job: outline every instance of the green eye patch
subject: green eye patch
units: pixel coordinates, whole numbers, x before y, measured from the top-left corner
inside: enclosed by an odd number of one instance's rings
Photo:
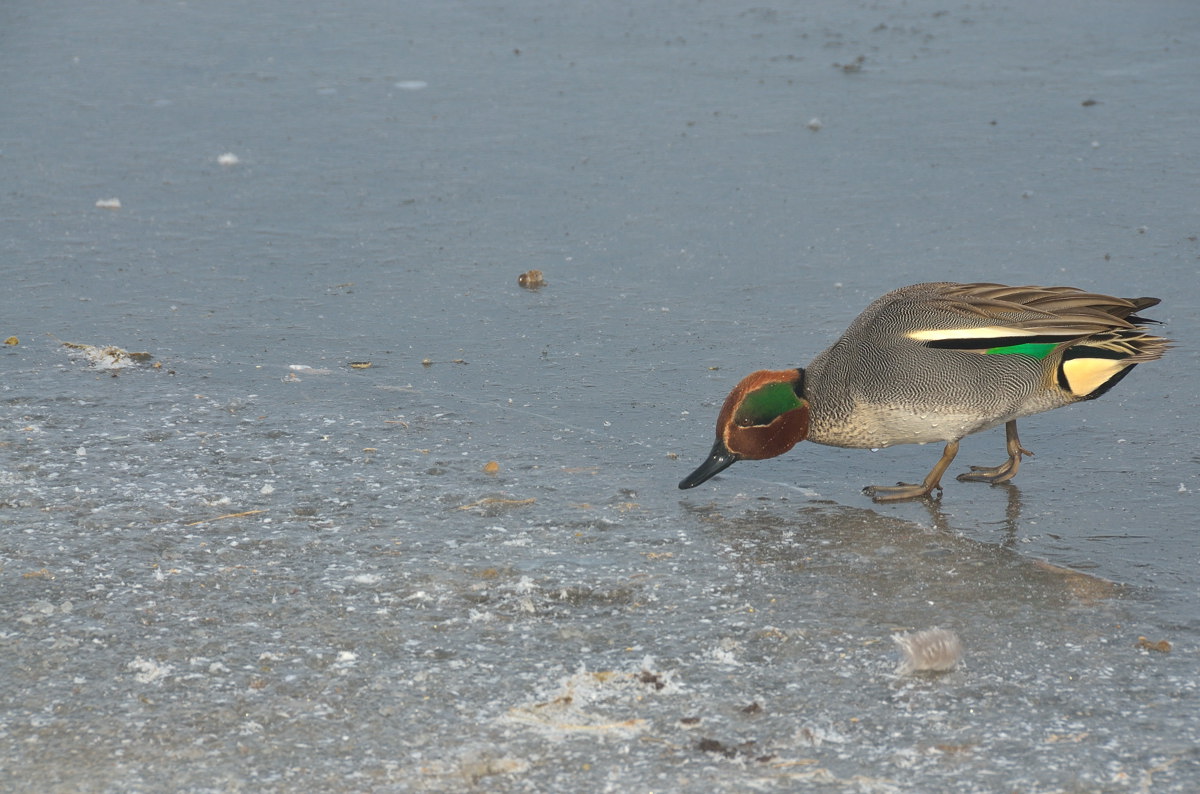
[[[761,387],[747,394],[738,406],[735,415],[735,422],[741,426],[767,425],[777,417],[800,406],[802,402],[790,383],[776,383]]]

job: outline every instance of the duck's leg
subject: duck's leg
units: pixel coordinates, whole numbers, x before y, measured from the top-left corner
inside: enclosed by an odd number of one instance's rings
[[[1007,482],[1017,474],[1023,455],[1034,454],[1022,447],[1017,433],[1016,420],[1010,420],[1006,425],[1006,446],[1009,457],[1007,461],[999,466],[991,467],[970,466],[971,471],[958,475],[957,480],[962,481],[975,481],[996,484]]]
[[[942,456],[921,484],[900,483],[896,486],[867,486],[862,492],[868,495],[876,502],[886,502],[928,497],[934,489],[941,491],[940,480],[943,474],[957,454],[959,444],[957,440],[948,442]]]

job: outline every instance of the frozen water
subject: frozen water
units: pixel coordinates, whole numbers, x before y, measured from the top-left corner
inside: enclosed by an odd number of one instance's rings
[[[117,0],[102,4],[7,4],[0,11],[3,302],[0,397],[0,768],[8,791],[744,791],[748,790],[1192,792],[1200,788],[1196,407],[1197,199],[1195,10],[1188,3],[799,4],[786,8],[688,2],[564,6],[550,3],[150,4]],[[911,445],[875,453],[803,445],[779,460],[740,464],[693,492],[674,487],[707,453],[720,400],[748,370],[806,364],[872,299],[897,285],[937,279],[1063,284],[1165,301],[1151,313],[1180,345],[1096,402],[1024,420],[1021,440],[1037,453],[1008,488],[948,481],[941,503],[876,506],[858,492],[862,485],[923,477],[937,451]],[[898,676],[894,636],[937,626],[960,637],[964,656],[952,670]],[[1005,446],[997,430],[963,442],[962,465],[998,463]],[[532,268],[546,275],[537,292],[516,284]]]

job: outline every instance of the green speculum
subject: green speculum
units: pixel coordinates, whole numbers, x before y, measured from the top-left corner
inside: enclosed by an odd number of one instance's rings
[[[986,354],[1015,355],[1023,355],[1038,359],[1044,359],[1057,347],[1057,343],[1024,343],[1012,345],[990,348],[985,351]]]
[[[754,426],[767,425],[781,415],[800,406],[802,402],[790,383],[778,383],[767,385],[748,393],[739,405],[735,413],[735,423],[741,426]]]

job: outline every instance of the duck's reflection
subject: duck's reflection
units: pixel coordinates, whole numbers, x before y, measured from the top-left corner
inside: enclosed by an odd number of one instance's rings
[[[1003,548],[1015,548],[1020,534],[1021,515],[1023,504],[1020,488],[1009,481],[989,486],[994,489],[1002,489],[1007,495],[1003,521],[997,523],[1003,530],[1003,535],[994,543]],[[941,509],[941,498],[919,500],[927,510],[933,527],[944,532],[954,531],[947,516]]]
[[[1022,497],[1019,487],[1008,483],[991,486],[1005,489],[1003,516],[993,525],[1000,529],[983,541],[954,524],[937,499],[921,501],[929,517],[929,525],[878,512],[878,508],[859,508],[806,497],[798,510],[790,498],[698,504],[681,499],[682,510],[721,535],[737,561],[761,568],[773,566],[810,573],[826,588],[840,580],[882,610],[924,605],[957,606],[972,613],[977,608],[989,614],[1028,607],[1032,600],[1041,606],[1092,603],[1118,595],[1124,588],[1114,582],[1022,554]]]

